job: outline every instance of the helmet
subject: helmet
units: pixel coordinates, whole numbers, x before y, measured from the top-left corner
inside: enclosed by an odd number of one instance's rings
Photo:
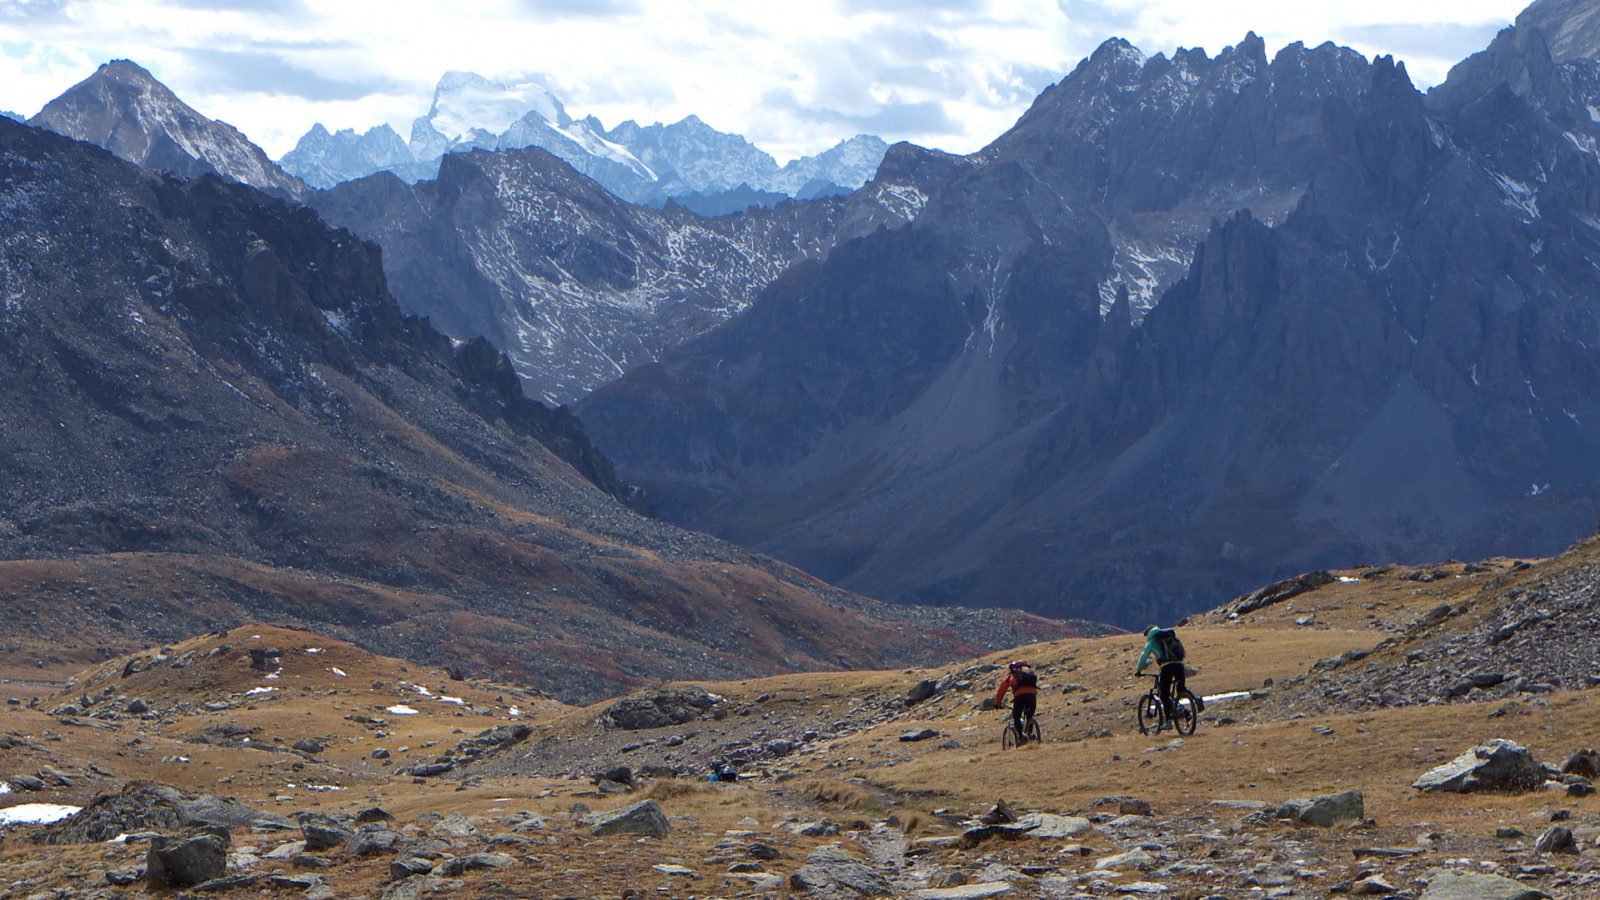
[[[1152,624],[1144,630],[1144,635],[1148,637],[1152,633],[1159,630],[1159,626]]]
[[[1024,660],[1017,660],[1010,663],[1009,668],[1013,670],[1024,667],[1029,667],[1029,663]]]

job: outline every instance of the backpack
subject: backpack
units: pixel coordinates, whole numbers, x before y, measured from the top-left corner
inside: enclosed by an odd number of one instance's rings
[[[1037,674],[1030,668],[1021,668],[1012,672],[1012,676],[1016,687],[1029,688],[1037,688],[1038,678]]]
[[[1185,650],[1182,643],[1173,628],[1156,629],[1152,636],[1155,642],[1159,662],[1163,664],[1183,661],[1185,657]]]

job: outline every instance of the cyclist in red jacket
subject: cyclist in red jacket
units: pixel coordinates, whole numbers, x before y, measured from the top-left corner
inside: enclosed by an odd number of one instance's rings
[[[1012,715],[1019,743],[1027,742],[1027,733],[1025,729],[1025,719],[1032,718],[1036,712],[1038,686],[1038,677],[1028,662],[1021,660],[1010,663],[1008,675],[999,683],[993,704],[998,708],[1003,708],[1003,700],[1008,690],[1013,694]]]

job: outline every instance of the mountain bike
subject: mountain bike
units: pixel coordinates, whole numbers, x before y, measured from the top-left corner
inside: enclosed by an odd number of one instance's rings
[[[1002,732],[1002,749],[1012,749],[1024,743],[1042,741],[1041,732],[1036,719],[1033,715],[1025,715],[1023,719],[1023,730],[1020,738],[1016,726],[1015,720],[1008,721]],[[1003,705],[997,708],[1005,710],[1010,708]]]
[[[1196,727],[1201,703],[1198,697],[1186,688],[1174,696],[1174,716],[1169,719],[1158,695],[1156,680],[1147,693],[1139,699],[1137,709],[1138,726],[1141,734],[1159,733],[1162,728],[1172,727],[1182,736],[1192,735]],[[1139,677],[1158,678],[1155,673],[1135,673]]]

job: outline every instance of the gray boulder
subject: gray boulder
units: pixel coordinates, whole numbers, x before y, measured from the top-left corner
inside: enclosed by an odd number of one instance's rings
[[[1562,767],[1562,773],[1593,779],[1600,777],[1600,754],[1592,749],[1582,749],[1573,753]]]
[[[861,859],[835,846],[818,848],[808,856],[805,864],[790,875],[790,887],[796,890],[834,894],[845,892],[859,896],[883,896],[893,894],[895,889],[888,880]]]
[[[654,837],[664,837],[671,832],[671,826],[659,805],[653,800],[646,800],[621,809],[594,814],[590,820],[590,832],[595,835],[622,834],[636,834]]]
[[[933,697],[938,691],[938,682],[932,679],[923,679],[911,687],[905,698],[906,705],[911,706]]]
[[[315,852],[328,850],[345,846],[355,833],[351,828],[330,815],[318,812],[305,811],[298,814],[297,819],[308,851]]]
[[[1436,870],[1429,875],[1428,885],[1421,895],[1420,900],[1547,900],[1548,894],[1510,879],[1494,875],[1448,870]]]
[[[1418,790],[1427,791],[1471,792],[1480,791],[1525,792],[1539,787],[1544,781],[1544,770],[1528,750],[1508,740],[1495,739],[1473,748],[1450,762],[1424,773],[1412,786]]]
[[[1535,844],[1534,848],[1535,852],[1544,854],[1557,853],[1576,854],[1580,852],[1573,833],[1571,829],[1560,825],[1553,825],[1542,834]]]
[[[432,874],[441,877],[455,877],[475,870],[504,868],[512,865],[515,860],[509,854],[494,852],[474,853],[448,859],[435,867]]]
[[[164,835],[153,838],[147,852],[145,879],[154,887],[188,887],[222,877],[225,873],[230,838],[226,830],[216,826],[207,826],[176,835]]]
[[[637,730],[680,725],[698,718],[721,702],[720,698],[698,687],[671,687],[662,689],[648,696],[624,698],[609,708],[600,720],[602,725],[627,730]]]
[[[1308,825],[1319,827],[1327,827],[1361,821],[1365,818],[1363,793],[1357,789],[1336,794],[1307,799],[1290,800],[1279,809],[1277,817],[1292,819]]]
[[[939,736],[940,732],[931,728],[922,728],[907,731],[901,734],[898,739],[902,742],[918,742],[931,739]]]
[[[400,839],[399,833],[394,830],[386,823],[370,823],[358,826],[345,843],[345,851],[354,856],[367,856],[393,852]]]
[[[143,832],[175,832],[202,825],[215,825],[227,829],[247,827],[262,817],[262,813],[239,801],[207,794],[187,796],[174,787],[143,781],[128,782],[118,793],[99,795],[76,814],[39,830],[30,838],[35,842],[50,845],[107,841],[119,835]]]

